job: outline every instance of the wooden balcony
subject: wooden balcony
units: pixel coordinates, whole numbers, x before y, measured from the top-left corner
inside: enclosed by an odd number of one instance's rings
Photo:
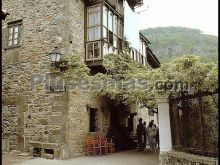
[[[123,0],[86,0],[86,6],[92,6],[98,4],[107,4],[112,10],[117,12],[119,15],[123,17],[124,15]]]

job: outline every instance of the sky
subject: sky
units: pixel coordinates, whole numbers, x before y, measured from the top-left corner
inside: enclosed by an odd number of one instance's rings
[[[200,29],[203,33],[218,36],[218,0],[144,0],[144,5],[140,7],[135,10],[138,14],[139,11],[139,29],[153,28],[156,27],[177,26],[193,28]]]

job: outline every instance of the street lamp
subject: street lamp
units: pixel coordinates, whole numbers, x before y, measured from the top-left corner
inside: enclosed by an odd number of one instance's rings
[[[59,63],[61,58],[62,53],[61,55],[59,48],[58,50],[58,47],[54,47],[56,48],[52,50],[49,54],[51,59],[52,65],[56,65],[54,66],[58,68],[59,67]]]

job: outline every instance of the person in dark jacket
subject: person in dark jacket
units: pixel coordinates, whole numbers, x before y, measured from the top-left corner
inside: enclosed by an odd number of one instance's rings
[[[157,127],[156,138],[157,146],[158,144],[158,150],[159,148],[159,127]]]
[[[143,145],[144,149],[146,146],[147,139],[146,135],[146,131],[147,127],[146,126],[146,122],[144,120],[143,124],[144,128],[143,135],[143,141],[144,139],[143,143],[144,147]]]
[[[142,122],[142,118],[139,118],[139,124],[137,126],[137,131],[136,129],[137,135],[138,144],[139,148],[139,151],[143,151],[144,150],[143,143],[143,138],[142,140],[144,130],[144,126]]]

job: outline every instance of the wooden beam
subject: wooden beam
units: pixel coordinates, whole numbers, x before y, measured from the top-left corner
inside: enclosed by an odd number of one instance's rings
[[[218,88],[216,91],[212,92],[207,91],[201,92],[199,92],[193,95],[183,95],[183,94],[179,97],[175,98],[171,98],[170,101],[180,101],[184,99],[185,100],[191,99],[199,97],[205,97],[203,96],[213,95],[218,93]]]

